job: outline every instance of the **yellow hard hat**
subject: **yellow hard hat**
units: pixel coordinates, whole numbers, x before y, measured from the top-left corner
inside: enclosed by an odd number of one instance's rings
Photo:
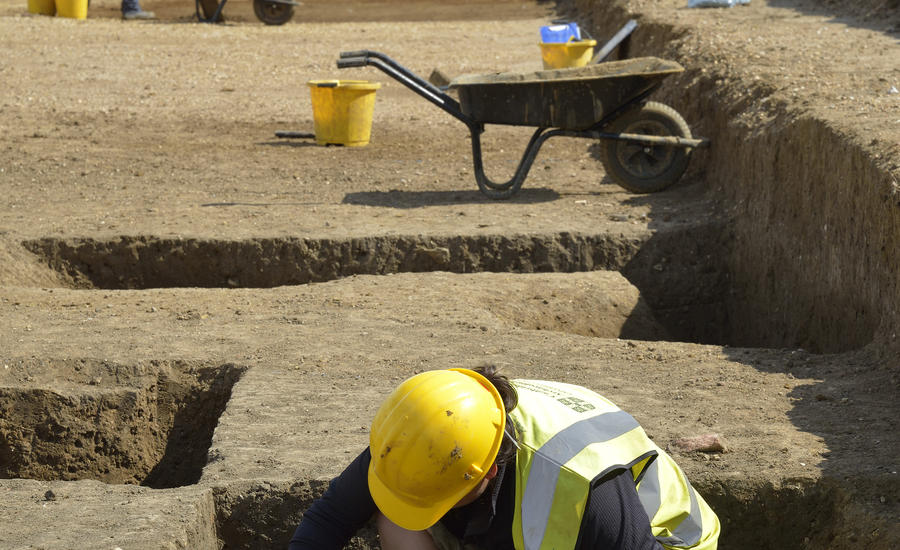
[[[368,483],[371,495],[382,514],[399,526],[409,530],[423,530],[434,524],[451,508],[479,484],[494,462],[504,433],[506,417],[503,401],[494,386],[480,374],[468,369],[448,369],[423,372],[406,380],[389,395],[376,414],[371,426],[370,439],[371,460],[368,471]]]

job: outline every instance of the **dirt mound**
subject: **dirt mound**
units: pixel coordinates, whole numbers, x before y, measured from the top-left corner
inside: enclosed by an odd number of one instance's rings
[[[9,287],[54,287],[66,284],[66,279],[47,265],[40,262],[37,256],[30,253],[21,243],[9,238],[4,235],[0,235],[0,286]]]

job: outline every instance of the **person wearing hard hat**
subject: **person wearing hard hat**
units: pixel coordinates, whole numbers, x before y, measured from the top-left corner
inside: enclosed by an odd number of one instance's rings
[[[589,389],[569,384],[535,380],[509,380],[493,367],[425,371],[406,380],[385,399],[372,422],[369,445],[307,510],[290,543],[289,550],[338,550],[374,517],[383,550],[568,550],[716,549],[720,530],[718,518],[667,453],[654,444],[631,416]]]

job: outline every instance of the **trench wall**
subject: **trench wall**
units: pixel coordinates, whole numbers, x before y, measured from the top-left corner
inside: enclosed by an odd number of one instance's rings
[[[900,187],[887,162],[879,157],[887,145],[871,141],[813,113],[790,109],[764,82],[751,82],[729,73],[725,64],[707,66],[682,52],[684,43],[704,40],[695,30],[659,21],[630,9],[628,1],[574,0],[562,3],[562,9],[575,10],[580,23],[587,26],[595,37],[609,37],[631,17],[640,21],[628,46],[630,57],[652,55],[678,60],[687,71],[669,79],[654,99],[673,105],[692,125],[693,133],[712,139],[712,148],[697,153],[692,169],[706,172],[699,175],[733,220],[734,239],[726,258],[732,286],[725,296],[725,308],[731,332],[725,339],[738,346],[797,347],[819,352],[839,352],[874,344],[873,348],[889,357],[896,357],[900,344],[897,334],[900,315]]]
[[[720,547],[733,549],[750,548],[761,550],[792,548],[827,548],[831,550],[851,550],[863,546],[872,550],[887,550],[892,548],[892,538],[878,536],[869,518],[853,521],[853,515],[847,513],[848,495],[832,483],[814,483],[791,479],[780,485],[734,479],[694,483],[695,487],[718,513],[723,523]],[[248,481],[214,489],[216,503],[218,535],[228,549],[261,550],[286,547],[305,509],[326,490],[327,482],[318,480],[299,482],[258,482]],[[344,546],[344,550],[376,550],[380,547],[373,521],[369,523]]]

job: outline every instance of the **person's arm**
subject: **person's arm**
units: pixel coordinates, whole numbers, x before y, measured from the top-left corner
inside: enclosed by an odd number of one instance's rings
[[[349,539],[373,516],[377,509],[368,489],[367,474],[369,463],[371,459],[370,450],[366,448],[338,477],[332,480],[324,494],[312,504],[305,513],[290,542],[289,550],[341,550]]]
[[[653,536],[648,516],[639,499],[630,470],[625,470],[602,482],[592,489],[580,533],[578,549],[638,550],[663,550],[662,546]]]
[[[385,516],[379,512],[376,522],[382,550],[438,550],[431,535],[428,531],[411,531],[398,526]]]

